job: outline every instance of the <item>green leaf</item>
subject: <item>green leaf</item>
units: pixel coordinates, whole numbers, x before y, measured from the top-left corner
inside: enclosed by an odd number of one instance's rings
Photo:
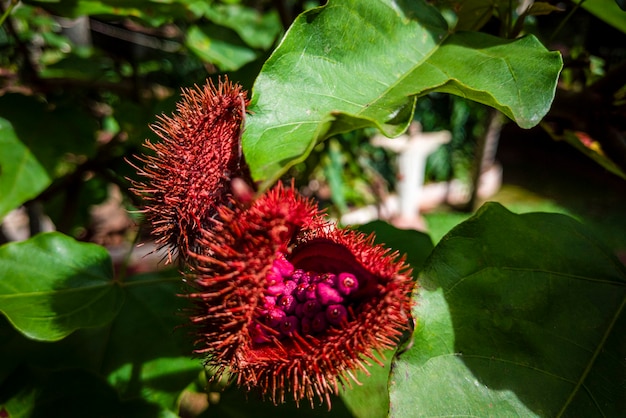
[[[74,1],[58,0],[29,0],[24,3],[32,4],[45,9],[59,16],[74,18],[82,16],[105,15],[119,16],[139,18],[154,26],[158,26],[171,21],[177,17],[183,18],[187,16],[189,7],[187,3],[193,3],[194,0],[167,1],[153,0],[148,1],[144,0],[78,0]]]
[[[192,337],[183,326],[185,319],[179,314],[188,303],[177,295],[181,293],[181,279],[178,272],[170,270],[130,277],[117,284],[123,291],[124,303],[116,316],[103,327],[78,330],[62,340],[52,343],[29,340],[0,321],[0,382],[17,367],[26,366],[38,369],[81,369],[97,374],[107,381],[120,399],[127,400],[140,399],[146,403],[160,408],[162,416],[177,416],[180,393],[202,372],[202,360],[192,357]],[[64,391],[67,402],[71,402],[71,394]]]
[[[174,411],[178,410],[176,403],[179,394],[197,375],[202,369],[202,359],[192,358],[192,337],[187,329],[181,327],[185,322],[185,318],[181,316],[181,310],[188,305],[186,300],[178,296],[182,289],[182,282],[179,273],[170,270],[157,273],[150,273],[132,277],[123,282],[125,297],[124,305],[110,328],[109,335],[102,359],[102,372],[123,398],[139,397]]]
[[[599,143],[585,133],[566,129],[559,133],[548,124],[542,124],[543,128],[549,133],[551,137],[557,140],[564,140],[582,153],[596,162],[607,170],[620,177],[626,180],[626,172],[605,155]]]
[[[451,93],[495,107],[526,128],[536,125],[550,108],[562,63],[559,53],[547,51],[533,36],[511,41],[473,32],[450,34],[446,22],[437,10],[421,1],[392,2],[388,0],[330,0],[326,6],[307,11],[298,17],[278,47],[265,64],[255,83],[243,140],[244,151],[254,179],[263,181],[262,187],[269,185],[292,165],[304,159],[317,142],[338,133],[369,126],[379,127],[388,137],[398,135],[406,129],[412,118],[416,98],[431,92]]]
[[[384,355],[383,366],[374,364],[368,368],[368,375],[361,370],[357,370],[356,375],[360,385],[353,384],[352,387],[345,388],[340,394],[342,400],[354,418],[383,418],[387,417],[389,408],[389,399],[388,384],[392,361],[394,357],[396,350],[385,350]]]
[[[10,122],[0,117],[0,220],[4,217],[7,213],[36,196],[50,184],[51,178],[37,159],[19,139]]]
[[[557,5],[553,5],[547,2],[535,1],[524,14],[532,16],[547,15],[554,12],[563,12],[565,9],[561,6]]]
[[[403,354],[394,366],[391,381],[391,417],[448,416],[617,416],[623,415],[624,373],[626,366],[626,347],[623,330],[626,326],[626,268],[581,224],[566,215],[538,213],[515,215],[493,202],[482,207],[476,215],[453,229],[436,247],[421,276],[421,290],[413,312],[417,323],[412,348]]]
[[[615,0],[598,0],[588,1],[574,0],[575,2],[580,4],[583,8],[603,21],[624,33],[626,33],[626,14]]]
[[[58,173],[60,162],[65,155],[70,152],[75,155],[93,156],[96,152],[95,133],[98,127],[94,118],[75,104],[46,103],[34,97],[17,94],[6,94],[0,97],[0,114],[11,123],[19,140],[26,146],[52,178]]]
[[[201,59],[206,62],[211,63],[219,67],[223,71],[233,71],[254,60],[257,56],[256,52],[245,45],[235,32],[226,28],[211,24],[205,24],[200,26],[196,25],[191,26],[188,30],[186,40],[187,47]]]
[[[111,71],[111,67],[115,64],[106,57],[102,57],[95,54],[86,54],[83,56],[72,54],[66,56],[54,63],[48,65],[39,72],[39,76],[43,78],[55,79],[56,78],[63,79],[63,78],[79,80],[86,82],[97,83],[105,83],[103,82],[117,83],[121,82],[119,75]]]
[[[215,24],[229,28],[236,32],[247,45],[253,48],[258,48],[266,50],[270,48],[278,36],[282,28],[279,17],[276,10],[269,10],[262,13],[257,9],[252,7],[247,7],[241,4],[213,4],[206,2],[198,2],[190,6],[215,23]]]
[[[6,244],[0,247],[0,310],[19,331],[31,339],[49,341],[55,341],[63,338],[80,328],[98,327],[110,322],[120,309],[123,301],[122,289],[112,279],[113,274],[111,260],[106,250],[98,245],[78,242],[71,238],[59,233],[47,233],[38,235],[24,242]]]

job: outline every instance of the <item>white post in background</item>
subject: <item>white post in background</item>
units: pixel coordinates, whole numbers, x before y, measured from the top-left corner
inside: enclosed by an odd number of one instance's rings
[[[398,174],[397,192],[398,196],[398,210],[392,220],[393,224],[398,227],[406,228],[423,229],[422,221],[419,215],[419,210],[423,191],[426,163],[427,157],[440,146],[452,140],[450,132],[444,131],[423,133],[419,123],[413,122],[410,127],[407,134],[392,139],[379,135],[372,138],[372,144],[397,152]]]

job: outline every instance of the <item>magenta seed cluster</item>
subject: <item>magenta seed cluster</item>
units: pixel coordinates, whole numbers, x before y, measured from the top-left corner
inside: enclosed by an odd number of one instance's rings
[[[280,339],[291,335],[295,332],[305,335],[313,335],[322,333],[329,327],[339,327],[348,320],[348,312],[347,307],[350,297],[358,288],[359,284],[355,275],[347,272],[342,272],[338,274],[308,272],[301,269],[296,269],[282,254],[278,254],[267,277],[267,286],[258,317],[250,329],[253,341],[258,344],[269,342],[275,337]]]

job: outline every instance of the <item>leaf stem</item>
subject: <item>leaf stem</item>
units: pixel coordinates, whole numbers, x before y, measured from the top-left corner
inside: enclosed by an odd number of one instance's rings
[[[19,0],[12,0],[9,4],[9,6],[0,17],[0,26],[2,26],[8,17],[12,12],[12,11],[17,4],[18,4]]]

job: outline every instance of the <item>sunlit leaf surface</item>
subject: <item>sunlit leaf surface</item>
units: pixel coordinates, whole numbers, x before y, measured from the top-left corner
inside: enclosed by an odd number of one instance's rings
[[[298,17],[279,46],[265,64],[254,86],[249,115],[243,137],[243,148],[254,178],[269,184],[283,173],[291,165],[305,158],[316,143],[336,133],[374,125],[391,137],[403,132],[412,118],[416,97],[432,92],[442,92],[454,94],[495,107],[525,128],[535,126],[548,110],[552,101],[561,64],[560,54],[548,51],[532,36],[510,41],[480,33],[466,32],[450,34],[447,24],[437,10],[421,1],[394,2],[387,0],[330,0],[326,6],[310,10]]]
[[[97,327],[108,323],[118,312],[123,302],[122,290],[112,279],[113,272],[110,256],[104,248],[94,244],[80,243],[65,235],[55,232],[38,235],[24,242],[6,244],[0,247],[0,310],[18,330],[28,337],[37,340],[53,341],[58,340],[81,328]]]

